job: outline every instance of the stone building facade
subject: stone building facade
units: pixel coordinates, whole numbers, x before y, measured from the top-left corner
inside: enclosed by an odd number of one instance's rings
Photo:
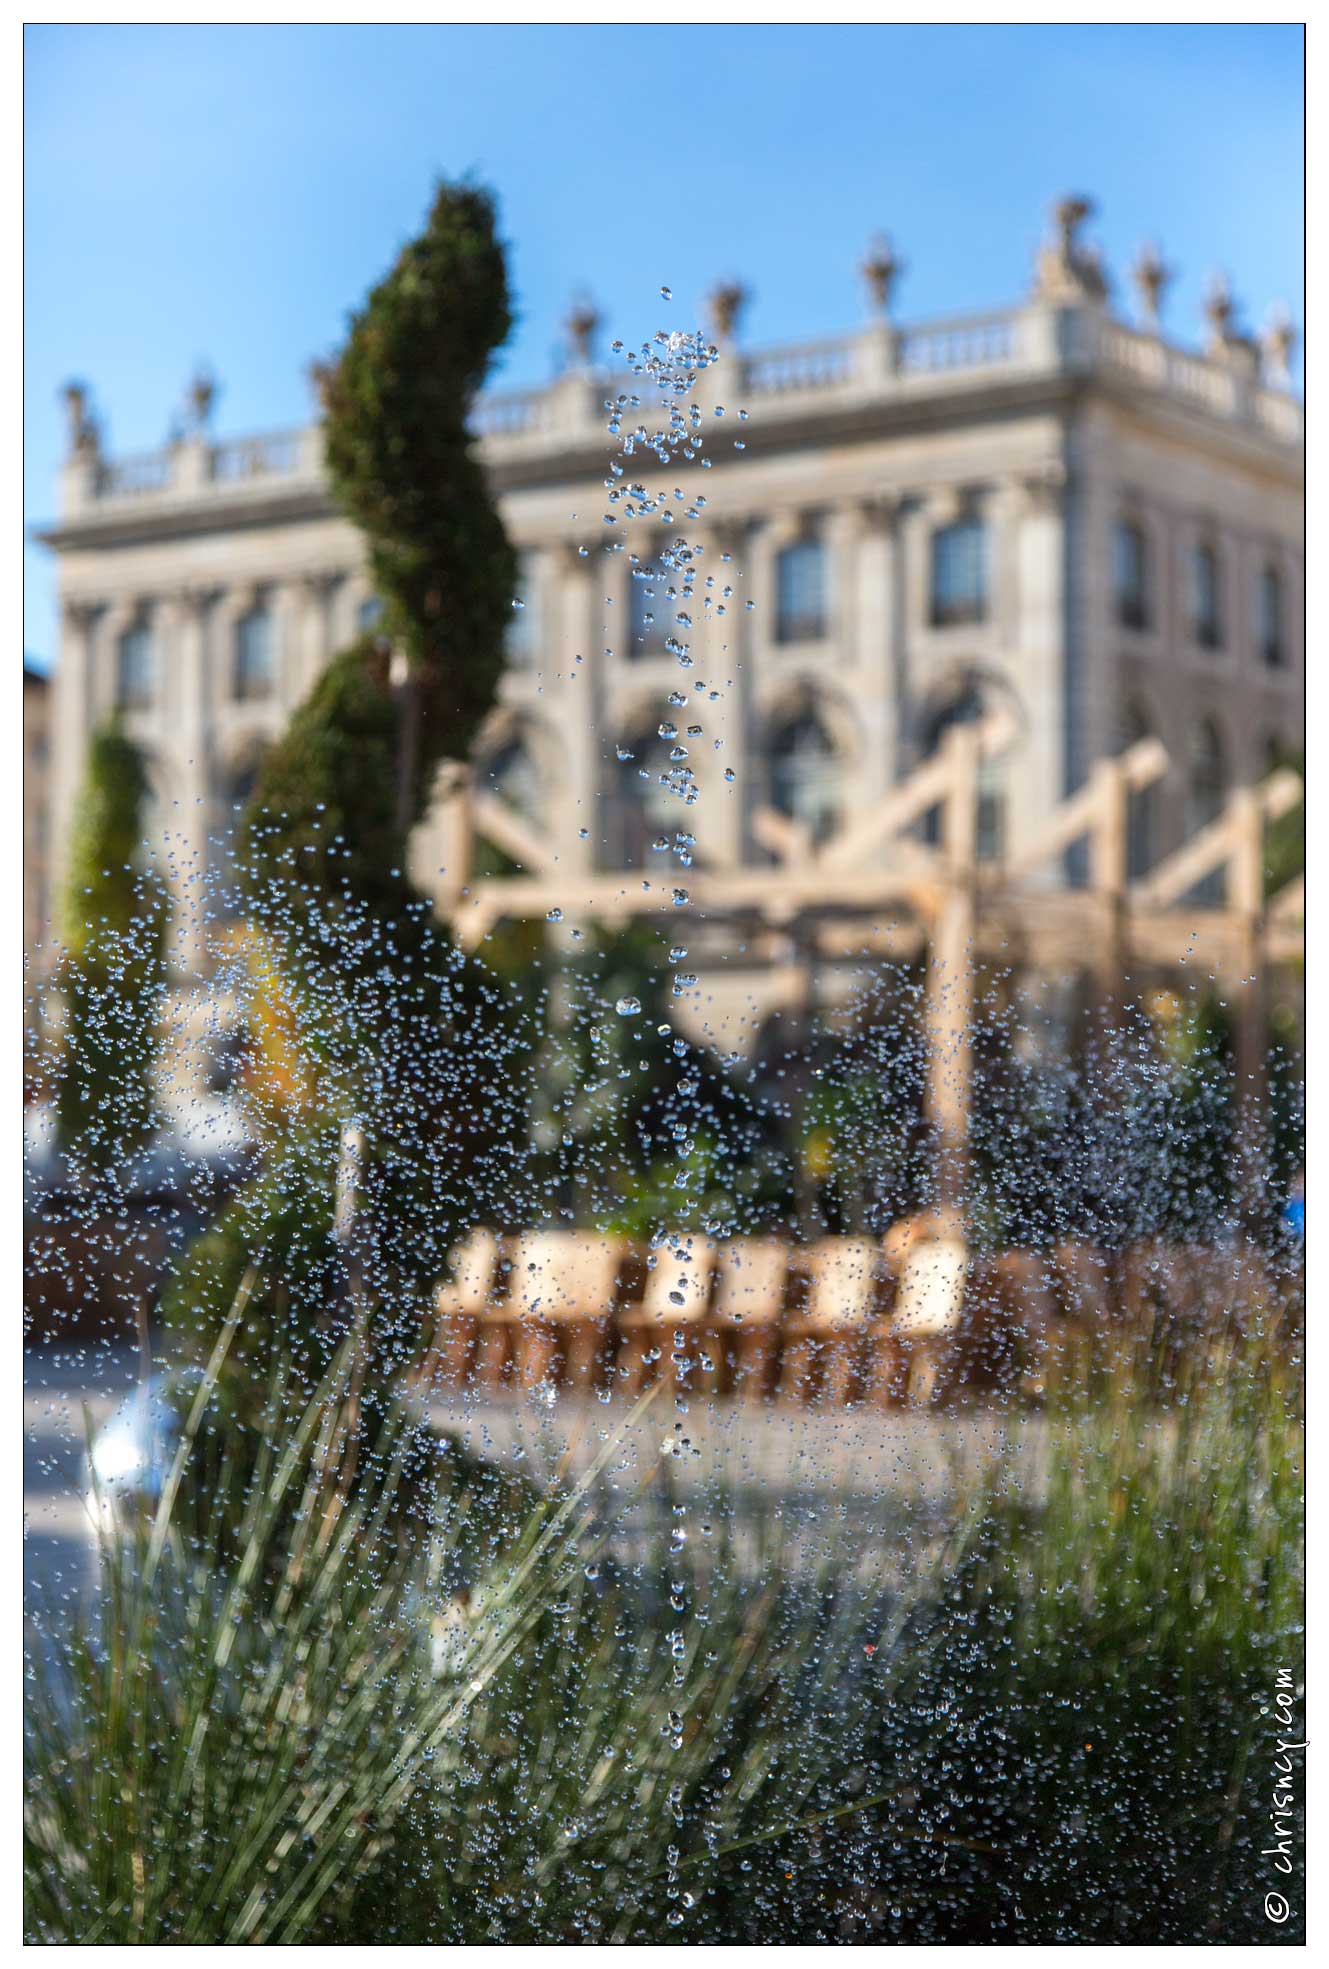
[[[882,243],[864,266],[872,313],[860,331],[818,344],[749,351],[739,341],[740,291],[718,292],[711,329],[721,357],[697,382],[711,468],[692,472],[673,518],[604,525],[617,445],[606,425],[626,372],[592,361],[593,315],[573,318],[574,360],[549,387],[484,399],[475,430],[523,569],[501,698],[476,753],[476,778],[539,828],[568,878],[649,866],[661,826],[678,827],[655,771],[661,705],[678,680],[675,578],[657,561],[661,543],[682,533],[697,549],[688,687],[708,685],[695,852],[721,870],[770,860],[760,810],[772,807],[821,837],[881,797],[937,745],[950,723],[998,702],[1012,707],[1020,737],[982,789],[980,852],[1013,854],[1098,759],[1150,731],[1163,739],[1173,764],[1133,817],[1132,857],[1142,871],[1302,738],[1303,433],[1287,370],[1290,330],[1276,321],[1259,343],[1238,332],[1225,288],[1212,291],[1203,353],[1178,347],[1159,323],[1166,271],[1152,253],[1137,263],[1134,320],[1113,309],[1099,259],[1081,240],[1085,203],[1064,200],[1021,304],[961,319],[900,326],[891,309],[898,268]],[[217,442],[202,384],[182,435],[148,458],[107,458],[83,390],[73,387],[60,519],[43,536],[59,557],[62,639],[54,689],[51,829],[58,867],[90,732],[116,705],[149,754],[159,810],[179,873],[225,861],[225,834],[268,745],[333,652],[375,614],[360,539],[329,501],[317,427]],[[416,842],[419,874],[446,889],[459,852],[444,804]]]

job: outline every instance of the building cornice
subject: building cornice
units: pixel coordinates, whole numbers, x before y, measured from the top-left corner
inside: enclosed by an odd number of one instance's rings
[[[844,446],[1065,409],[1098,397],[1168,432],[1299,487],[1304,474],[1301,405],[1245,366],[1180,350],[1153,333],[1131,329],[1094,305],[1036,304],[885,333],[877,322],[856,336],[745,355],[730,349],[697,381],[698,400],[726,414],[708,418],[708,518],[721,523],[738,464],[729,447],[741,444],[744,465],[828,446]],[[56,551],[110,548],[331,518],[337,511],[323,476],[321,431],[316,427],[211,445],[196,443],[117,463],[89,457],[65,467],[63,518],[34,535]],[[607,454],[609,402],[638,390],[644,403],[621,414],[650,428],[657,419],[632,373],[576,373],[547,388],[482,398],[474,416],[477,450],[499,496],[601,478]]]

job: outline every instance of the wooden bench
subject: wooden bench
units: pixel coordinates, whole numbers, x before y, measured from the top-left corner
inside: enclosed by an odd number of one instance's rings
[[[502,1246],[499,1236],[489,1228],[477,1227],[450,1255],[450,1279],[437,1288],[434,1309],[434,1327],[423,1370],[427,1384],[437,1381],[450,1388],[464,1387],[471,1380],[481,1325],[487,1312],[495,1303]]]
[[[743,1401],[762,1402],[774,1396],[778,1381],[782,1321],[790,1274],[792,1247],[783,1240],[753,1236],[730,1239],[719,1248],[719,1265],[711,1323],[717,1344],[722,1350],[724,1385]]]
[[[609,1367],[613,1312],[617,1297],[624,1241],[590,1232],[548,1229],[523,1232],[511,1242],[506,1298],[485,1308],[478,1344],[478,1379],[493,1388],[508,1380],[527,1391],[545,1383],[583,1387],[603,1385]]]
[[[711,1359],[710,1392],[716,1391],[712,1356],[705,1353],[707,1322],[716,1258],[715,1248],[707,1237],[695,1232],[669,1233],[647,1256],[644,1288],[640,1302],[622,1308],[616,1323],[619,1343],[615,1377],[626,1393],[637,1394],[653,1380],[660,1361],[667,1361],[675,1385],[702,1385],[692,1379],[692,1372]]]
[[[806,1402],[822,1399],[842,1406],[858,1399],[863,1391],[887,1285],[887,1260],[881,1244],[866,1237],[827,1237],[808,1247],[802,1261],[807,1287],[802,1308],[788,1316],[783,1327],[779,1394]]]

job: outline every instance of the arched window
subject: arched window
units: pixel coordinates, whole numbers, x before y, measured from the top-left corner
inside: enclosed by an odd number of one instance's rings
[[[517,562],[517,582],[512,601],[511,616],[505,631],[505,653],[507,662],[511,668],[528,668],[535,657],[539,627],[535,556],[529,553],[520,553]]]
[[[1205,719],[1195,728],[1190,747],[1186,821],[1188,836],[1193,836],[1218,818],[1226,800],[1228,781],[1226,752],[1221,734],[1213,721]],[[1220,906],[1224,898],[1225,883],[1220,870],[1204,878],[1195,888],[1196,901],[1207,906]]]
[[[983,521],[976,516],[967,516],[934,531],[931,543],[931,622],[935,627],[980,623],[986,618],[988,606],[988,566],[987,533]]]
[[[476,782],[480,789],[492,793],[515,813],[534,824],[542,818],[543,802],[541,777],[537,766],[524,740],[516,736],[476,764]]]
[[[1215,547],[1208,543],[1202,543],[1193,550],[1191,558],[1191,592],[1190,603],[1192,636],[1201,647],[1215,649],[1221,647],[1223,640],[1222,605],[1219,556]]]
[[[1158,799],[1158,782],[1152,781],[1128,794],[1126,855],[1128,879],[1141,879],[1152,867],[1157,857]],[[1127,706],[1122,723],[1122,751],[1153,735],[1151,723],[1143,707],[1136,701]]]
[[[1114,585],[1117,621],[1123,627],[1139,631],[1148,628],[1150,617],[1150,591],[1148,546],[1143,528],[1132,519],[1118,522],[1114,538]]]
[[[234,659],[234,696],[241,701],[263,701],[271,696],[274,684],[274,629],[271,611],[266,601],[259,600],[236,623]]]
[[[142,755],[143,775],[143,800],[140,812],[141,838],[139,844],[140,852],[151,858],[159,858],[165,853],[168,822],[167,805],[163,792],[161,768],[151,753],[144,751]]]
[[[629,572],[629,655],[634,658],[666,654],[667,641],[674,635],[674,603],[669,593],[670,576],[651,562],[633,559]]]
[[[141,619],[123,632],[118,641],[116,671],[116,705],[126,710],[143,709],[152,703],[155,685],[155,664],[152,630],[148,619]]]
[[[241,818],[257,790],[267,746],[255,742],[224,768],[217,784],[217,816],[209,851],[210,868],[217,885],[214,895],[214,905],[220,921],[231,921],[243,913],[244,906],[241,894],[235,853],[241,830]]]
[[[1188,816],[1188,832],[1193,834],[1216,819],[1222,810],[1227,790],[1226,753],[1221,734],[1212,720],[1204,719],[1196,728],[1191,741]]]
[[[383,603],[377,595],[369,595],[361,600],[356,611],[358,632],[362,634],[372,633],[378,629],[383,617]]]
[[[1006,817],[1007,799],[1002,762],[996,757],[980,761],[977,778],[976,849],[978,859],[996,860],[1005,852],[1007,824]],[[926,724],[923,735],[923,755],[929,758],[940,749],[949,731],[956,725],[981,720],[988,708],[984,691],[979,681],[971,679]],[[941,844],[941,804],[925,815],[922,825],[923,838],[932,845]]]
[[[1278,568],[1267,563],[1261,570],[1256,592],[1256,640],[1261,659],[1268,668],[1280,668],[1286,660],[1283,585]]]
[[[814,708],[809,707],[788,718],[772,731],[769,753],[770,798],[775,810],[805,825],[814,843],[823,841],[835,830],[841,809],[840,774],[834,743]]]
[[[791,643],[821,640],[825,637],[827,625],[825,552],[822,541],[815,536],[807,536],[783,548],[776,557],[776,642]]]
[[[603,802],[605,829],[600,851],[602,866],[608,869],[638,869],[654,863],[664,869],[663,850],[656,844],[672,841],[674,834],[684,828],[688,819],[679,767],[670,758],[670,743],[648,729],[626,743],[617,744],[611,766],[609,799]]]

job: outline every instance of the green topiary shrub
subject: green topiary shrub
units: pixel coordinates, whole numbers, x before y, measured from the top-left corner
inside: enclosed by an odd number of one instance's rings
[[[59,1147],[85,1169],[109,1174],[151,1141],[157,1118],[153,1080],[160,1001],[166,984],[165,943],[168,918],[167,892],[144,856],[143,818],[148,796],[147,772],[140,750],[114,722],[94,735],[77,812],[63,910],[63,954],[57,978],[66,1005],[64,1043],[56,1096],[56,1131]]]

